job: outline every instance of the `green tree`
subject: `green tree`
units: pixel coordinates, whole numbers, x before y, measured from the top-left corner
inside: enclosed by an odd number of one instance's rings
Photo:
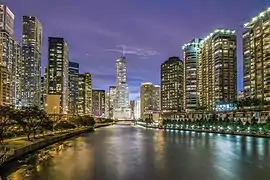
[[[8,132],[12,124],[11,118],[12,110],[9,106],[0,106],[0,142],[1,144],[4,140],[4,137]]]
[[[57,130],[62,130],[60,131],[68,129],[72,129],[76,128],[76,125],[73,123],[69,121],[64,120],[60,120],[62,121],[59,121],[55,124],[54,129]]]

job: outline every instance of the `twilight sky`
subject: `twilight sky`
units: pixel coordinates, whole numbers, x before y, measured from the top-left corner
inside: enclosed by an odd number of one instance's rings
[[[204,37],[217,28],[229,28],[238,30],[238,90],[243,89],[242,76],[242,66],[241,37],[242,25],[263,10],[270,6],[270,0],[1,0],[12,10],[15,15],[15,31],[17,40],[21,39],[22,15],[30,15],[38,17],[43,26],[43,56],[42,69],[47,63],[47,42],[48,36],[55,36],[64,37],[69,45],[70,61],[80,62],[80,73],[89,72],[93,74],[93,87],[107,90],[109,85],[115,85],[115,61],[121,54],[123,45],[125,47],[127,56],[128,76],[128,82],[132,99],[138,96],[139,89],[141,82],[146,81],[152,82],[156,84],[160,84],[160,64],[170,56],[178,56],[182,59],[181,46],[196,37]]]

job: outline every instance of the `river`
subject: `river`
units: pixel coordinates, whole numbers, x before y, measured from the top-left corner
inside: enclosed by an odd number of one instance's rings
[[[140,127],[115,125],[98,129],[93,133],[86,134],[54,145],[27,156],[15,162],[11,163],[1,171],[3,179],[16,180],[26,179],[27,180],[270,180],[270,139],[213,134],[178,131],[170,131],[147,129]]]

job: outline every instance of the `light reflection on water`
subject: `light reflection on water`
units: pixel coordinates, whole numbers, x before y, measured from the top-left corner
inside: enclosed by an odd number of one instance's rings
[[[244,179],[253,179],[268,180],[270,173],[269,169],[270,167],[270,140],[268,139],[227,135],[208,133],[202,133],[187,131],[168,131],[125,126],[113,126],[99,129],[95,132],[54,145],[22,159],[17,162],[11,163],[6,169],[2,170],[4,180],[8,179],[21,180],[19,179],[36,180],[56,180],[60,179],[71,180],[76,179],[80,180],[97,179],[121,179],[125,180],[150,179],[199,179],[220,180],[235,179],[239,180]]]

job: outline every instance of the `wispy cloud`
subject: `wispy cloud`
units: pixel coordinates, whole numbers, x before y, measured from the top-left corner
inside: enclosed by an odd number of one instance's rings
[[[131,46],[121,45],[117,45],[116,48],[110,49],[105,49],[105,51],[121,53],[122,55],[123,53],[126,54],[136,55],[138,56],[145,57],[159,55],[159,53],[154,50],[146,48],[135,47]]]

